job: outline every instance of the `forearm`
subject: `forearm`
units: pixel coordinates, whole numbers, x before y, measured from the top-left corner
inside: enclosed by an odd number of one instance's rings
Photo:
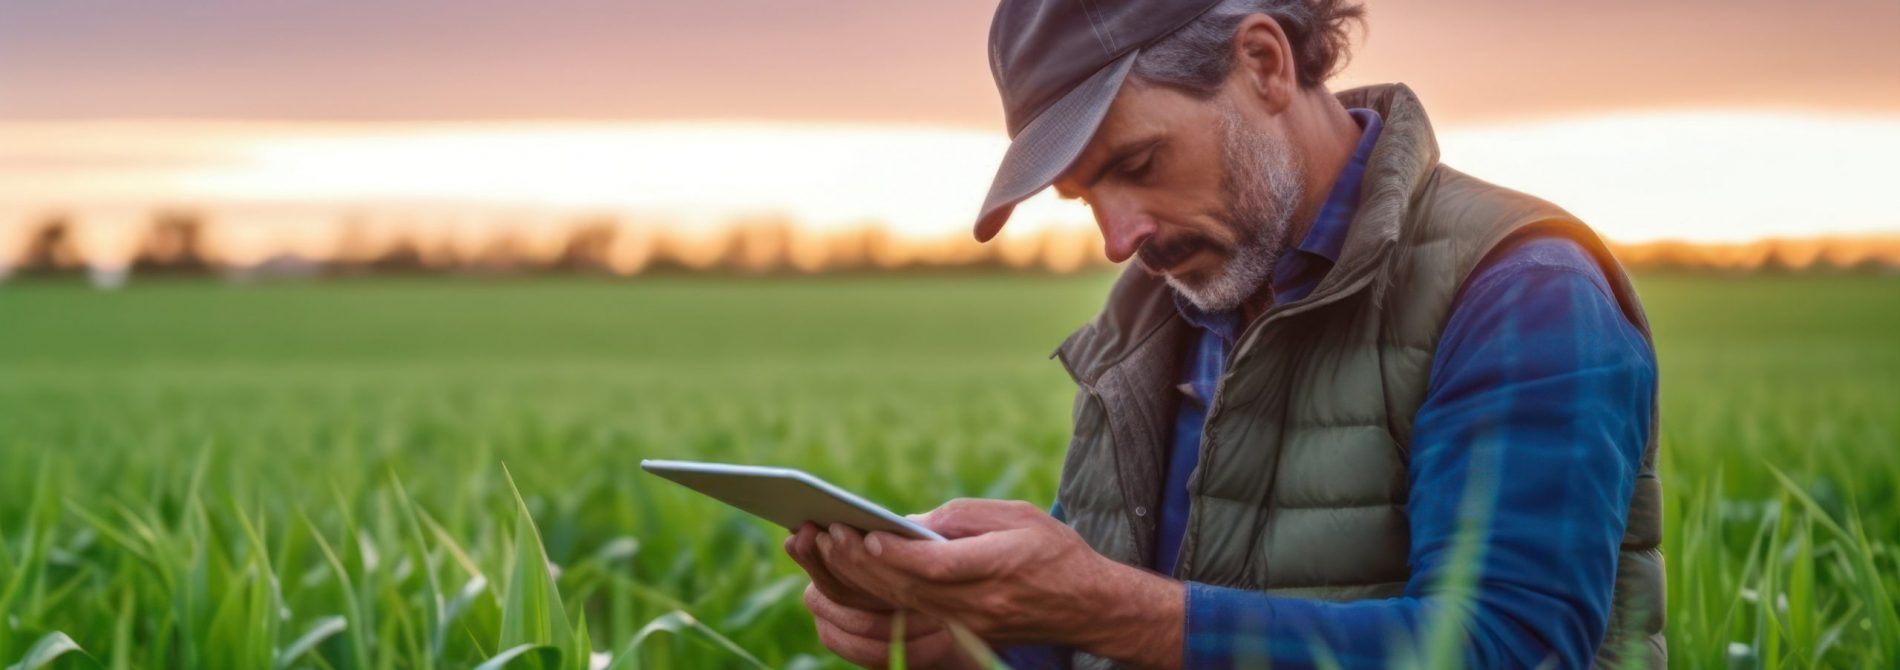
[[[1075,647],[1096,655],[1117,660],[1129,665],[1146,668],[1171,669],[1182,667],[1184,630],[1186,619],[1186,584],[1150,572],[1116,563],[1112,578],[1098,581],[1099,592],[1091,599],[1100,605],[1087,611],[1075,612],[1077,627],[1070,643]]]
[[[1424,638],[1425,627],[1437,622],[1459,627],[1477,623],[1463,618],[1434,618],[1428,613],[1441,608],[1431,598],[1399,598],[1342,604],[1270,596],[1256,592],[1177,581],[1132,567],[1120,566],[1121,573],[1101,583],[1102,589],[1090,599],[1100,605],[1075,612],[1074,633],[1065,642],[1078,649],[1137,667],[1159,669],[1249,667],[1310,667],[1334,661],[1347,668],[1383,668],[1391,660],[1420,651],[1391,649],[1391,645]]]

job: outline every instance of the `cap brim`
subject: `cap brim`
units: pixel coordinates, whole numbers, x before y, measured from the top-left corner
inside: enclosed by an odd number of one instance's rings
[[[978,242],[987,242],[999,232],[1016,204],[1046,188],[1063,174],[1082,152],[1094,135],[1121,88],[1138,54],[1137,50],[1124,55],[1096,72],[1051,105],[1024,127],[1008,147],[980,212],[974,231]]]

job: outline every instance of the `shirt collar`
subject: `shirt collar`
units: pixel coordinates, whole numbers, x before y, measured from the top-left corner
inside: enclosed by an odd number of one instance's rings
[[[1347,110],[1363,131],[1354,152],[1339,173],[1313,224],[1296,249],[1324,259],[1329,263],[1337,263],[1357,208],[1364,174],[1371,154],[1382,131],[1382,118],[1376,111],[1364,108],[1355,108]]]
[[[1353,108],[1346,111],[1361,128],[1362,133],[1353,153],[1336,178],[1313,224],[1298,245],[1276,263],[1273,273],[1276,303],[1304,296],[1306,291],[1294,288],[1300,285],[1309,290],[1319,277],[1308,277],[1306,282],[1299,281],[1303,275],[1313,274],[1314,269],[1325,269],[1337,262],[1357,207],[1364,173],[1373,149],[1382,130],[1382,118],[1375,110],[1364,108]],[[1234,311],[1215,313],[1202,311],[1176,291],[1173,296],[1176,309],[1192,326],[1210,331],[1230,344],[1238,334],[1240,316]]]

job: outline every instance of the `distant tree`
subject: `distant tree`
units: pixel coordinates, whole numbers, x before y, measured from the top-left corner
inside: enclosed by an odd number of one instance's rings
[[[161,211],[154,216],[150,229],[131,266],[131,272],[136,275],[154,274],[180,276],[209,275],[214,265],[205,252],[203,238],[204,220],[195,213],[176,211]]]
[[[740,243],[736,231],[727,230],[719,233],[711,241],[696,243],[681,238],[678,234],[656,233],[653,238],[650,259],[643,269],[644,274],[661,275],[688,274],[725,271],[730,269],[729,260],[737,256],[735,249]]]
[[[25,277],[77,276],[85,269],[86,263],[72,237],[70,219],[64,215],[46,216],[29,235],[25,249],[15,265],[14,275]]]
[[[981,271],[1009,272],[1033,265],[1034,261],[1024,259],[1039,257],[1045,244],[1046,235],[1042,235],[1029,242],[1011,239],[999,239],[980,245],[974,255],[964,264],[966,268]]]
[[[1712,269],[1715,265],[1702,249],[1688,243],[1677,241],[1664,241],[1618,250],[1616,255],[1632,269],[1667,272],[1686,272]]]
[[[821,270],[831,272],[860,272],[870,267],[870,252],[865,231],[874,228],[877,224],[868,224],[856,229],[841,231],[828,236],[824,240],[824,260]]]
[[[791,252],[795,228],[790,220],[782,217],[771,217],[739,222],[732,226],[731,240],[715,264],[717,269],[744,274],[765,274],[784,270],[792,267]]]
[[[417,242],[413,238],[404,237],[397,240],[385,249],[371,257],[368,262],[363,264],[362,269],[370,274],[385,275],[415,275],[427,273],[432,269],[425,260]]]
[[[472,260],[464,269],[477,274],[507,274],[534,268],[533,260],[524,247],[520,238],[510,229],[504,229],[501,233],[491,238],[481,247]]]
[[[1808,269],[1807,265],[1796,258],[1784,244],[1779,242],[1772,242],[1768,253],[1756,270],[1762,274],[1779,275],[1785,275],[1801,273]]]
[[[619,231],[615,221],[607,218],[581,220],[571,230],[561,252],[548,267],[550,271],[570,273],[595,272],[609,272],[612,268],[612,253]]]
[[[670,235],[664,232],[656,232],[653,237],[651,249],[648,260],[643,269],[643,274],[658,275],[681,274],[694,270],[684,262],[678,249],[679,243]]]
[[[1857,275],[1880,276],[1892,276],[1900,273],[1900,266],[1884,261],[1877,257],[1870,255],[1849,266],[1842,268],[1844,272]]]

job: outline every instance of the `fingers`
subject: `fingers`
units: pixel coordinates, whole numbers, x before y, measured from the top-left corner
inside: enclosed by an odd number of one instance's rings
[[[813,585],[832,601],[858,610],[875,611],[888,611],[894,609],[891,603],[868,594],[845,583],[832,572],[821,553],[817,538],[824,533],[813,524],[803,524],[786,542],[786,552],[810,576]]]
[[[817,541],[822,562],[828,567],[836,569],[833,575],[847,587],[896,606],[917,609],[908,599],[908,593],[912,580],[876,561],[867,560],[862,538],[856,530],[839,524],[833,524],[828,532],[820,532]]]
[[[838,552],[842,564],[856,565],[856,561],[869,560],[914,579],[942,584],[951,584],[992,578],[1007,569],[1024,548],[1015,546],[1022,538],[1020,533],[996,532],[942,542],[906,539],[889,533],[873,532],[865,537],[858,551],[869,556],[868,560],[851,551]]]
[[[845,607],[829,600],[815,587],[809,586],[804,594],[804,603],[813,614],[816,628],[821,642],[835,653],[853,663],[870,668],[885,668],[890,659],[892,625],[895,615],[869,612]],[[954,640],[937,620],[910,612],[906,617],[905,635],[906,659],[914,666],[927,667],[934,666],[955,652]]]
[[[835,626],[844,632],[855,636],[887,641],[892,637],[893,613],[865,611],[845,606],[831,600],[813,586],[809,586],[804,593],[804,604],[814,617]],[[907,614],[904,635],[906,639],[918,638],[938,632],[944,628],[938,620],[922,614],[912,612]]]
[[[919,523],[949,538],[963,538],[1006,529],[1021,527],[1047,517],[1047,513],[1042,509],[1022,501],[964,498],[952,500],[917,519]]]
[[[888,641],[854,635],[821,619],[816,621],[819,640],[829,649],[851,663],[868,668],[886,668],[890,661],[890,645]],[[955,652],[954,641],[946,630],[938,630],[930,634],[907,640],[905,657],[908,665],[918,667],[928,667],[940,664]]]
[[[821,643],[828,649],[847,661],[865,668],[885,668],[889,663],[889,642],[853,635],[823,619],[815,619],[816,630]]]

